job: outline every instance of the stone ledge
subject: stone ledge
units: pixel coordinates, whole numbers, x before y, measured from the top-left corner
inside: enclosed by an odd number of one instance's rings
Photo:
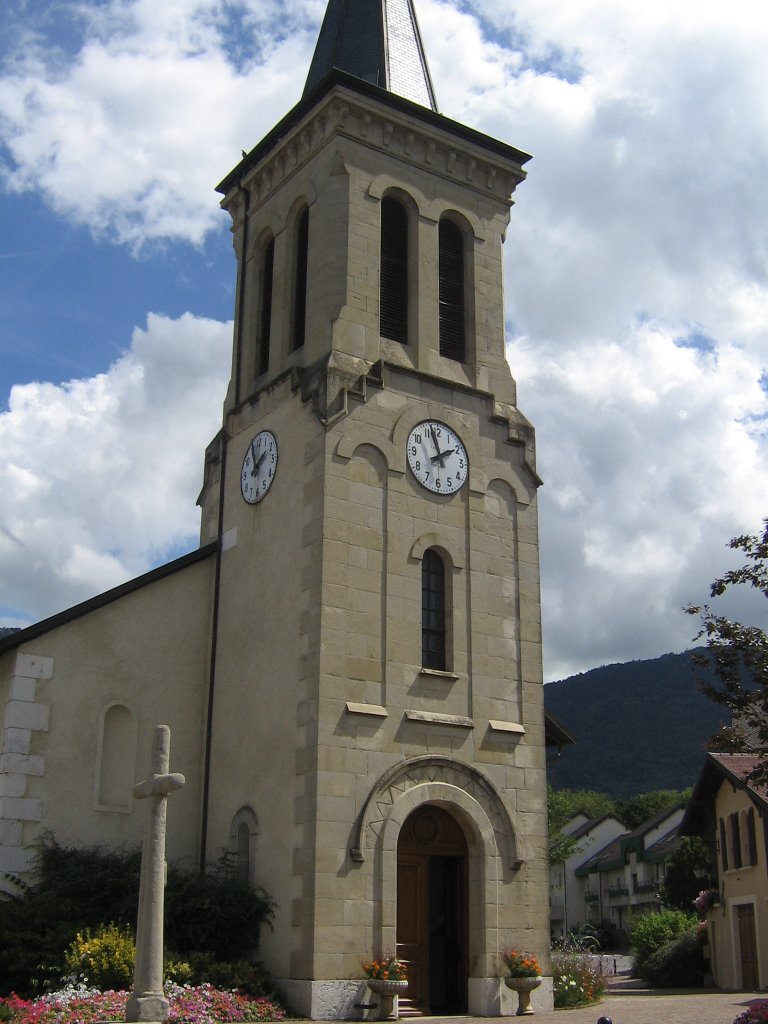
[[[460,678],[458,674],[449,671],[424,668],[419,669],[419,675],[425,677],[443,679],[450,681],[456,681]]]
[[[347,713],[356,714],[383,718],[388,717],[388,712],[383,706],[347,701],[346,706]]]
[[[471,729],[475,727],[473,719],[466,717],[433,712],[424,712],[410,709],[406,709],[405,714],[406,720],[454,726]]]
[[[489,720],[489,728],[493,731],[523,735],[526,733],[525,727],[519,723],[496,720]]]

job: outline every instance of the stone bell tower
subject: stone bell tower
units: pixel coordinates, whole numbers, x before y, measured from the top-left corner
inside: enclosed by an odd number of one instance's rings
[[[222,428],[206,455],[202,542],[218,540],[204,804],[204,836],[210,850],[232,839],[277,903],[274,932],[262,935],[260,955],[299,1011],[316,1018],[355,1016],[366,995],[359,961],[367,955],[396,950],[410,965],[409,999],[414,1012],[505,1014],[513,1004],[499,979],[498,948],[513,943],[538,954],[547,973],[549,939],[545,775],[534,434],[518,407],[504,348],[502,250],[513,192],[524,177],[525,154],[438,114],[412,0],[330,0],[302,99],[218,186],[231,217],[238,273],[232,374]],[[545,977],[538,1005],[551,1005],[551,986]]]

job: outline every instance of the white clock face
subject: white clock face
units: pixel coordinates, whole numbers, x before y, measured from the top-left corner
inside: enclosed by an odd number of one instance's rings
[[[435,493],[452,494],[459,490],[466,481],[468,473],[468,459],[466,450],[460,438],[451,428],[438,421],[428,420],[417,424],[409,434],[407,444],[407,457],[410,468],[418,482],[427,489]]]
[[[253,504],[260,502],[268,491],[272,483],[276,472],[278,457],[278,451],[276,439],[271,432],[266,430],[258,433],[252,440],[246,452],[243,462],[241,474],[241,493],[246,502]]]

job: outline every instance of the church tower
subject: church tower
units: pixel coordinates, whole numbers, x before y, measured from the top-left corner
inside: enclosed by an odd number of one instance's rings
[[[260,955],[297,1010],[315,1018],[353,1017],[366,1001],[360,959],[388,950],[409,961],[411,1007],[424,1012],[500,1015],[515,1005],[499,979],[498,949],[511,943],[538,954],[547,973],[549,939],[545,772],[534,434],[520,410],[505,353],[501,254],[513,195],[528,155],[438,114],[412,0],[330,0],[303,98],[218,186],[231,219],[238,274],[232,372],[221,431],[206,451],[201,544],[216,542],[201,858],[229,842],[278,903],[273,932],[262,935]],[[537,994],[540,1006],[552,1005],[547,978]]]

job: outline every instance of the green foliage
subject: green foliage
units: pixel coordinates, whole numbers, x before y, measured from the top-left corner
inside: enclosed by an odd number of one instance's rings
[[[694,901],[701,891],[714,887],[716,879],[709,849],[699,836],[683,836],[667,862],[665,877],[660,887],[661,902],[668,908],[690,912]]]
[[[592,791],[556,790],[548,784],[548,815],[549,857],[550,863],[562,863],[576,848],[576,841],[561,831],[564,826],[578,814],[582,813],[591,819],[613,811],[613,801],[605,794]]]
[[[554,1000],[555,1009],[560,1009],[588,1005],[597,1001],[605,994],[607,983],[597,960],[585,953],[566,945],[552,952],[552,965]]]
[[[629,924],[630,935],[635,957],[635,970],[639,977],[647,981],[646,974],[650,958],[665,945],[687,933],[695,934],[698,923],[696,914],[673,910],[663,910],[645,914],[632,918]]]
[[[167,944],[181,954],[197,951],[209,952],[218,960],[237,960],[249,957],[258,947],[260,925],[271,923],[275,904],[263,888],[253,886],[237,878],[232,857],[226,854],[204,874],[187,871],[169,864],[166,892],[166,909],[165,924]]]
[[[700,617],[701,627],[696,639],[707,639],[707,655],[696,655],[693,660],[700,670],[714,672],[714,678],[705,676],[701,680],[701,690],[715,702],[730,710],[734,722],[720,729],[715,738],[715,745],[722,750],[735,750],[757,754],[761,761],[750,774],[750,781],[756,784],[768,785],[768,665],[768,636],[762,629],[732,621],[705,606],[687,606],[687,613]],[[754,588],[768,599],[768,517],[763,522],[763,534],[737,536],[730,541],[729,548],[743,552],[746,562],[713,582],[710,588],[710,597],[721,597],[732,587],[744,586]]]
[[[217,961],[212,955],[205,953],[191,953],[188,958],[191,974],[189,981],[194,984],[210,983],[217,988],[228,990],[236,989],[243,994],[253,997],[272,995],[271,980],[260,964],[242,960],[227,962]]]
[[[135,925],[137,912],[140,858],[138,852],[87,847],[63,847],[49,837],[37,847],[34,884],[20,886],[17,894],[0,900],[0,992],[17,991],[21,996],[49,990],[66,972],[63,954],[79,932],[94,931],[109,920],[122,927]],[[229,858],[225,857],[204,875],[189,872],[176,865],[169,865],[166,893],[166,944],[187,960],[193,951],[202,951],[217,961],[249,959],[257,947],[260,926],[271,921],[274,903],[263,889],[252,887],[236,878]]]
[[[135,946],[133,934],[130,928],[110,923],[97,929],[93,935],[89,929],[77,934],[65,952],[64,964],[67,975],[74,975],[76,979],[104,991],[128,989],[132,981],[135,956]]]
[[[637,827],[658,813],[672,808],[690,797],[691,790],[680,791],[672,789],[662,789],[636,795],[630,798],[617,801],[616,806],[617,817],[631,830]]]
[[[658,988],[676,988],[699,987],[703,985],[705,965],[701,943],[695,931],[686,933],[659,948],[648,958],[643,977],[651,986]]]

